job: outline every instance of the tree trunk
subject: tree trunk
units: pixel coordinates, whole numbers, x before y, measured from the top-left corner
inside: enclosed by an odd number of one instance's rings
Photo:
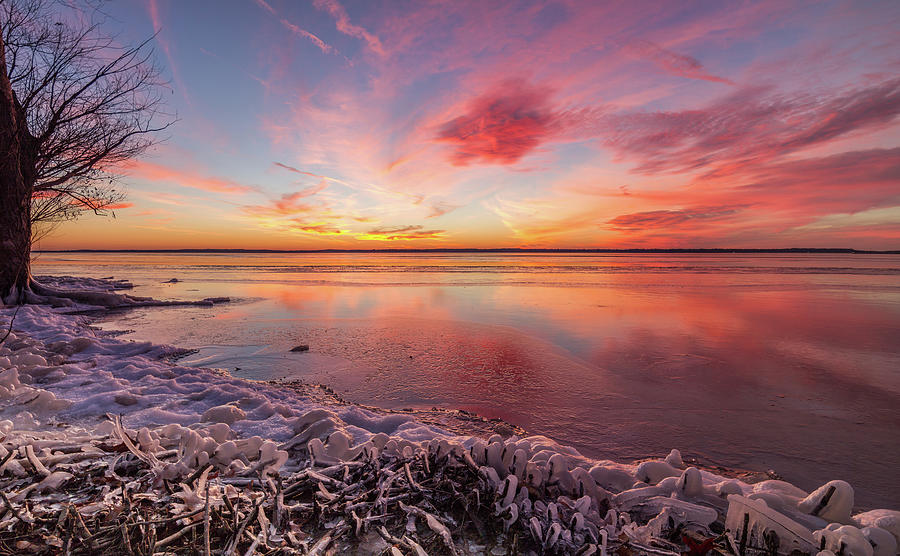
[[[25,121],[9,81],[5,56],[5,45],[0,31],[0,301],[9,304],[23,303],[30,279],[31,223],[30,215],[32,182],[29,178],[31,172],[24,168],[22,163],[31,147]]]

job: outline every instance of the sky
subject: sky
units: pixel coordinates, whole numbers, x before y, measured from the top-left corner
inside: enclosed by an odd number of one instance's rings
[[[37,245],[40,249],[262,248],[266,249],[500,247],[572,248],[847,247],[884,250],[900,247],[900,2],[817,2],[467,1],[234,0],[218,1],[135,0],[108,4],[104,28],[130,44],[153,35],[157,61],[168,83],[167,108],[179,118],[154,147],[139,158],[108,170],[129,193],[110,218],[91,215],[63,224]]]

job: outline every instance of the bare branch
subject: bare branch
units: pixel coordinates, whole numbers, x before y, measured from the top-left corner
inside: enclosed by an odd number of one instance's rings
[[[19,111],[27,125],[28,146],[22,172],[33,186],[31,222],[70,220],[86,210],[101,215],[125,197],[115,187],[115,177],[102,170],[140,155],[157,140],[158,133],[173,125],[175,118],[163,110],[163,99],[167,86],[154,62],[151,37],[136,46],[122,46],[115,38],[101,32],[101,23],[106,16],[95,6],[89,14],[66,12],[67,4],[41,0],[0,0],[0,23],[5,46],[8,73]]]

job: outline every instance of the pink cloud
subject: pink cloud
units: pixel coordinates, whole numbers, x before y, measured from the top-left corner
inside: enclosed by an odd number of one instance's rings
[[[716,177],[712,184],[734,181],[740,185],[732,190],[736,198],[748,199],[769,211],[774,209],[796,213],[799,223],[828,213],[856,212],[887,204],[898,197],[897,185],[900,181],[900,147],[891,149],[874,149],[841,153],[825,157],[780,162],[748,169],[744,175],[730,178]]]
[[[520,80],[508,80],[486,93],[472,100],[468,105],[466,113],[443,123],[435,140],[452,146],[451,161],[454,165],[466,165],[476,162],[492,164],[513,164],[563,129],[566,124],[567,113],[554,110],[550,103],[551,92],[548,88],[534,87]]]
[[[202,175],[190,170],[182,170],[141,160],[131,160],[117,167],[109,169],[109,172],[154,182],[170,182],[182,186],[218,193],[235,194],[246,193],[254,190],[254,188],[226,179]]]
[[[567,247],[582,238],[586,245],[627,246],[746,246],[835,245],[844,230],[875,245],[889,246],[886,240],[899,226],[884,220],[874,220],[863,225],[855,218],[833,218],[829,215],[881,214],[889,219],[897,213],[881,211],[900,204],[897,187],[900,182],[900,151],[899,147],[891,149],[871,149],[796,160],[785,160],[752,166],[741,166],[729,175],[703,175],[685,184],[662,187],[630,186],[628,195],[623,195],[614,187],[582,187],[561,184],[545,195],[520,201],[504,200],[491,207],[520,241],[535,245],[552,245],[565,237]]]
[[[256,4],[273,15],[276,15],[276,12],[273,7],[264,0],[254,0]]]
[[[686,209],[662,210],[646,211],[620,215],[608,221],[608,225],[613,229],[625,232],[641,231],[649,229],[656,229],[661,228],[668,229],[680,227],[701,221],[719,220],[731,217],[744,207],[724,206],[693,207]]]
[[[381,42],[378,37],[369,32],[362,27],[351,23],[349,16],[344,7],[335,0],[314,0],[314,4],[316,8],[327,12],[336,19],[336,28],[342,33],[365,41],[371,50],[378,54],[383,56],[385,53]]]
[[[288,21],[287,19],[281,18],[280,23],[293,33],[308,39],[324,53],[329,54],[339,54],[339,52],[333,47],[327,44],[316,35]]]
[[[267,205],[256,205],[244,207],[244,211],[249,214],[260,216],[288,216],[300,213],[307,213],[319,210],[319,206],[314,205],[301,202],[301,200],[315,195],[323,190],[327,187],[327,183],[323,180],[320,184],[289,194],[284,194]]]
[[[626,45],[625,50],[640,57],[648,59],[665,71],[672,74],[688,78],[733,85],[735,84],[730,80],[708,73],[700,62],[693,57],[676,53],[663,48],[652,42],[644,40],[635,40]]]
[[[674,112],[641,112],[610,115],[603,118],[597,130],[606,145],[624,156],[638,161],[638,173],[679,172],[706,169],[728,175],[738,165],[763,163],[796,151],[862,131],[869,131],[885,127],[900,113],[900,78],[850,91],[832,91],[816,94],[805,93],[789,95],[762,88],[743,89],[704,108]]]
[[[454,205],[449,203],[443,202],[436,202],[431,204],[430,212],[425,218],[433,218],[442,216],[460,207],[460,205]]]

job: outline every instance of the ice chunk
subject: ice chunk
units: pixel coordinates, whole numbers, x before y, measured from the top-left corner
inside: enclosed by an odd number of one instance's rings
[[[20,387],[22,385],[19,379],[18,368],[12,367],[0,372],[0,397],[5,398],[10,397],[13,391]]]
[[[900,546],[900,511],[883,509],[876,509],[855,515],[853,520],[856,525],[860,527],[877,527],[885,530],[891,533],[897,541]]]
[[[688,467],[680,476],[676,484],[676,492],[686,497],[696,497],[702,495],[704,492],[702,479],[700,471],[694,467]]]
[[[802,553],[816,553],[818,548],[810,530],[786,516],[772,509],[762,500],[754,500],[740,495],[732,494],[727,497],[729,503],[725,526],[733,535],[741,547],[750,546],[776,546],[779,553],[787,554],[797,549]]]
[[[45,358],[39,355],[32,353],[26,353],[22,354],[18,354],[9,358],[12,365],[21,366],[46,366],[47,362]]]
[[[665,461],[655,460],[643,462],[639,465],[635,473],[635,477],[639,481],[654,485],[658,483],[662,480],[668,477],[677,477],[681,475],[681,470],[677,469]]]
[[[230,425],[246,417],[246,412],[235,406],[226,404],[207,409],[203,414],[201,418],[202,421],[220,423]]]
[[[802,512],[810,515],[819,517],[829,522],[847,524],[851,523],[851,513],[854,502],[854,493],[852,488],[847,482],[839,480],[833,480],[818,488],[798,504],[798,509]]]
[[[862,534],[873,548],[873,556],[894,556],[897,552],[898,542],[889,531],[876,527],[866,527],[862,529]]]
[[[278,449],[276,444],[270,441],[266,441],[260,446],[259,453],[259,466],[262,476],[264,477],[277,472],[287,460],[289,455],[288,452]]]
[[[680,468],[684,467],[684,465],[680,451],[677,449],[672,449],[664,461],[673,467]]]
[[[310,426],[317,422],[329,418],[336,422],[340,420],[338,416],[332,411],[325,409],[316,409],[305,413],[294,420],[291,424],[294,434],[298,434],[304,431]]]
[[[813,533],[815,539],[820,548],[834,552],[843,556],[873,556],[873,548],[867,539],[859,529],[851,525],[841,525],[837,523],[833,523],[824,529],[819,530]]]
[[[599,464],[590,468],[589,472],[591,476],[599,486],[618,492],[630,489],[634,483],[634,477],[626,471],[618,467],[611,465]]]

